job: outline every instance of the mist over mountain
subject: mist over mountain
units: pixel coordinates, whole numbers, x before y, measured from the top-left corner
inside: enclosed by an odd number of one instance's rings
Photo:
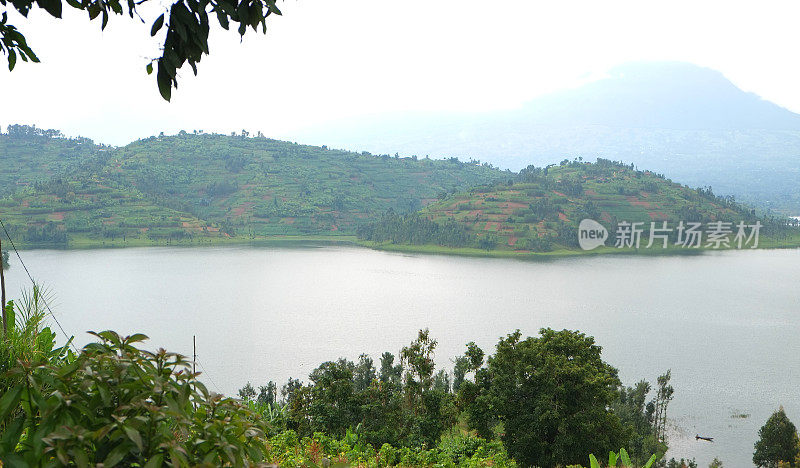
[[[510,113],[507,118],[534,124],[565,125],[600,125],[614,127],[674,129],[679,130],[746,130],[755,129],[778,130],[800,130],[800,116],[789,111],[754,94],[743,92],[717,71],[679,62],[656,62],[624,65],[610,71],[608,77],[588,84],[578,89],[563,91],[544,96],[526,104],[522,110]]]
[[[685,63],[673,62],[644,62],[624,65],[611,70],[606,77],[579,87],[542,96],[514,110],[477,113],[401,113],[346,120],[323,128],[312,128],[294,135],[298,140],[354,150],[419,156],[473,158],[517,171],[530,164],[543,165],[578,156],[591,160],[600,157],[631,162],[640,167],[668,174],[678,182],[692,186],[711,186],[716,192],[762,206],[794,214],[800,212],[800,192],[796,182],[800,177],[800,115],[738,88],[717,71]]]

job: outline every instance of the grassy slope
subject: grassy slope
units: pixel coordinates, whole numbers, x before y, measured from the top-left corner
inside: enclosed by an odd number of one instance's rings
[[[498,184],[452,195],[423,209],[421,213],[440,224],[454,219],[476,238],[492,236],[497,240],[497,247],[490,251],[473,247],[453,248],[429,245],[423,246],[380,244],[370,244],[377,247],[396,250],[473,255],[509,256],[530,254],[531,239],[544,237],[553,239],[552,251],[536,254],[546,256],[624,252],[611,247],[584,252],[575,245],[569,245],[558,238],[559,231],[566,231],[572,238],[577,239],[577,224],[584,218],[596,219],[608,227],[617,221],[644,222],[646,232],[652,222],[668,221],[668,226],[675,227],[680,220],[725,221],[752,220],[756,218],[748,208],[713,196],[705,192],[679,185],[650,172],[638,171],[619,165],[605,167],[595,164],[573,163],[549,168],[546,176],[524,178],[512,185]],[[787,229],[778,234],[764,229],[760,239],[760,247],[800,247],[800,229]],[[640,253],[661,254],[687,251],[673,246],[666,249],[640,249]],[[575,184],[560,184],[564,181],[578,181],[581,188],[569,194],[563,192]],[[534,209],[535,204],[546,208]]]
[[[497,170],[448,161],[398,159],[331,150],[273,140],[209,135],[188,135],[134,143],[125,148],[106,166],[103,177],[125,187],[134,186],[162,204],[192,213],[199,217],[257,235],[284,235],[352,233],[355,225],[390,208],[402,211],[420,208],[447,191],[509,177]]]
[[[90,140],[82,139],[51,138],[40,135],[29,135],[25,137],[12,137],[3,133],[0,137],[0,182],[0,196],[6,195],[23,188],[39,182],[45,182],[72,172],[80,168],[82,162],[92,161],[104,148],[93,144]]]
[[[549,168],[547,176],[520,177],[512,186],[506,183],[514,174],[452,161],[417,160],[346,152],[273,140],[235,136],[185,134],[139,141],[118,149],[98,147],[88,141],[27,135],[23,137],[0,136],[0,192],[7,194],[0,202],[4,222],[21,244],[80,247],[162,245],[204,245],[237,242],[355,242],[354,227],[374,219],[390,208],[402,212],[422,207],[422,213],[435,221],[457,220],[476,239],[492,235],[499,243],[491,252],[477,247],[449,248],[432,245],[420,246],[361,243],[368,246],[402,251],[499,256],[528,256],[532,239],[557,236],[560,230],[573,229],[582,217],[593,217],[609,225],[614,221],[675,221],[695,215],[707,219],[737,220],[750,214],[738,206],[674,183],[648,172],[638,172],[623,166],[606,167],[573,163]],[[787,237],[762,237],[762,246],[783,247],[800,245],[800,230]],[[537,254],[546,257],[584,253],[573,246],[556,240],[551,251]],[[561,186],[563,181],[579,181],[581,193],[573,194]],[[546,201],[546,214],[532,207]],[[591,251],[597,253],[619,252],[611,248]]]
[[[75,147],[75,141],[37,136],[21,138],[0,135],[2,172],[15,167],[16,175],[3,182],[11,194],[0,200],[4,220],[15,236],[28,245],[49,245],[48,238],[63,245],[63,232],[69,245],[75,247],[165,244],[192,245],[225,242],[249,242],[270,239],[278,241],[315,239],[353,241],[354,227],[391,208],[400,211],[415,210],[435,200],[444,193],[512,176],[492,168],[451,161],[415,160],[353,153],[266,139],[235,136],[182,134],[178,136],[146,139],[119,149],[96,148],[65,158],[65,148]],[[45,171],[55,165],[59,171]],[[41,177],[42,172],[55,178]]]

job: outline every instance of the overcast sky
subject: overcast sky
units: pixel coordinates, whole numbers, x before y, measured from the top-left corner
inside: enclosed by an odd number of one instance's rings
[[[169,104],[160,99],[153,76],[145,75],[147,60],[158,55],[159,37],[151,39],[148,28],[162,7],[156,3],[143,12],[147,25],[123,16],[113,16],[105,32],[77,11],[58,21],[37,9],[26,19],[10,16],[42,60],[41,64],[18,63],[14,72],[1,71],[0,125],[26,122],[115,145],[162,132],[199,129],[207,131],[260,130],[270,137],[288,137],[301,128],[345,117],[406,110],[484,110],[515,107],[537,95],[598,78],[610,67],[633,60],[680,60],[720,70],[738,86],[795,111],[800,109],[800,1],[634,1],[434,0],[413,3],[383,0],[291,0],[278,3],[285,16],[269,18],[267,36],[249,31],[241,44],[235,31],[211,30],[210,56],[203,58],[196,78],[187,65],[181,72],[180,85]]]

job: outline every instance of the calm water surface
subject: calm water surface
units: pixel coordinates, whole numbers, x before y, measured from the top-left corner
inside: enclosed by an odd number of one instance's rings
[[[57,317],[80,345],[90,341],[86,330],[113,329],[124,333],[143,332],[151,337],[150,344],[191,355],[192,334],[197,336],[198,354],[209,387],[231,395],[249,380],[256,386],[273,379],[281,384],[290,376],[303,378],[322,361],[343,357],[354,359],[363,351],[377,359],[384,350],[395,353],[414,338],[417,330],[427,326],[440,343],[436,354],[438,365],[452,367],[451,359],[463,351],[465,342],[474,341],[491,353],[498,338],[516,329],[533,336],[542,327],[578,329],[596,337],[606,360],[619,368],[622,381],[630,385],[643,378],[653,381],[661,373],[671,368],[676,396],[669,410],[673,422],[670,456],[695,457],[702,467],[717,455],[727,467],[749,467],[758,429],[781,404],[795,423],[800,423],[800,250],[726,252],[692,257],[591,257],[544,262],[394,254],[355,248],[278,249],[229,247],[196,249],[166,248],[71,251],[25,251],[22,256],[35,277],[54,291]],[[28,283],[18,262],[13,262],[9,280],[11,297]],[[696,434],[716,437],[713,444],[695,442]]]

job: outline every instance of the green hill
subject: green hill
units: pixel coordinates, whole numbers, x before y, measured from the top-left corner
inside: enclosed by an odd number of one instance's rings
[[[361,154],[244,135],[193,134],[153,137],[118,148],[99,147],[86,140],[69,140],[52,131],[36,131],[20,126],[24,131],[0,135],[0,159],[4,198],[0,202],[4,220],[18,240],[29,245],[132,245],[169,242],[199,242],[219,240],[253,240],[283,236],[352,237],[357,226],[374,219],[389,209],[401,212],[418,210],[449,192],[514,176],[486,165],[481,166],[452,160],[434,160]]]
[[[762,222],[762,246],[798,246],[798,229],[785,227],[785,219],[758,217],[754,211],[727,198],[716,197],[709,189],[689,189],[656,174],[604,159],[592,164],[576,160],[545,168],[528,167],[517,174],[455,159],[433,160],[350,152],[244,135],[192,134],[152,137],[118,148],[95,145],[89,139],[66,139],[56,131],[13,125],[9,134],[0,134],[0,214],[15,239],[26,246],[116,246],[290,239],[356,241],[385,248],[439,249],[445,247],[468,253],[519,254],[542,252],[578,251],[577,224],[585,217],[603,223],[611,233],[611,245],[620,222],[641,222],[646,231],[652,222]]]
[[[36,183],[46,182],[56,177],[60,177],[80,169],[81,165],[93,161],[102,152],[108,149],[102,145],[96,145],[91,140],[84,138],[64,138],[59,131],[40,129],[34,126],[10,125],[7,134],[0,134],[0,197]]]
[[[478,253],[475,249],[498,253],[518,253],[580,251],[578,244],[578,224],[584,219],[596,220],[608,229],[610,240],[605,243],[607,250],[615,250],[615,234],[622,223],[642,223],[641,247],[646,248],[652,221],[660,229],[665,221],[670,229],[668,248],[675,251],[678,240],[677,226],[680,221],[701,223],[701,230],[707,229],[709,223],[720,221],[733,231],[728,238],[733,240],[738,222],[744,222],[749,226],[758,221],[764,226],[759,231],[760,246],[800,246],[800,230],[786,225],[786,219],[759,216],[750,208],[737,203],[731,198],[716,197],[709,189],[694,189],[671,182],[662,175],[646,171],[637,171],[630,165],[599,159],[597,163],[564,160],[560,165],[543,168],[530,167],[521,171],[513,183],[497,183],[450,195],[412,215],[388,214],[378,221],[359,228],[359,238],[373,245],[396,249],[405,246],[436,246],[466,253]],[[652,251],[662,250],[663,240]],[[701,248],[707,247],[703,238]]]

